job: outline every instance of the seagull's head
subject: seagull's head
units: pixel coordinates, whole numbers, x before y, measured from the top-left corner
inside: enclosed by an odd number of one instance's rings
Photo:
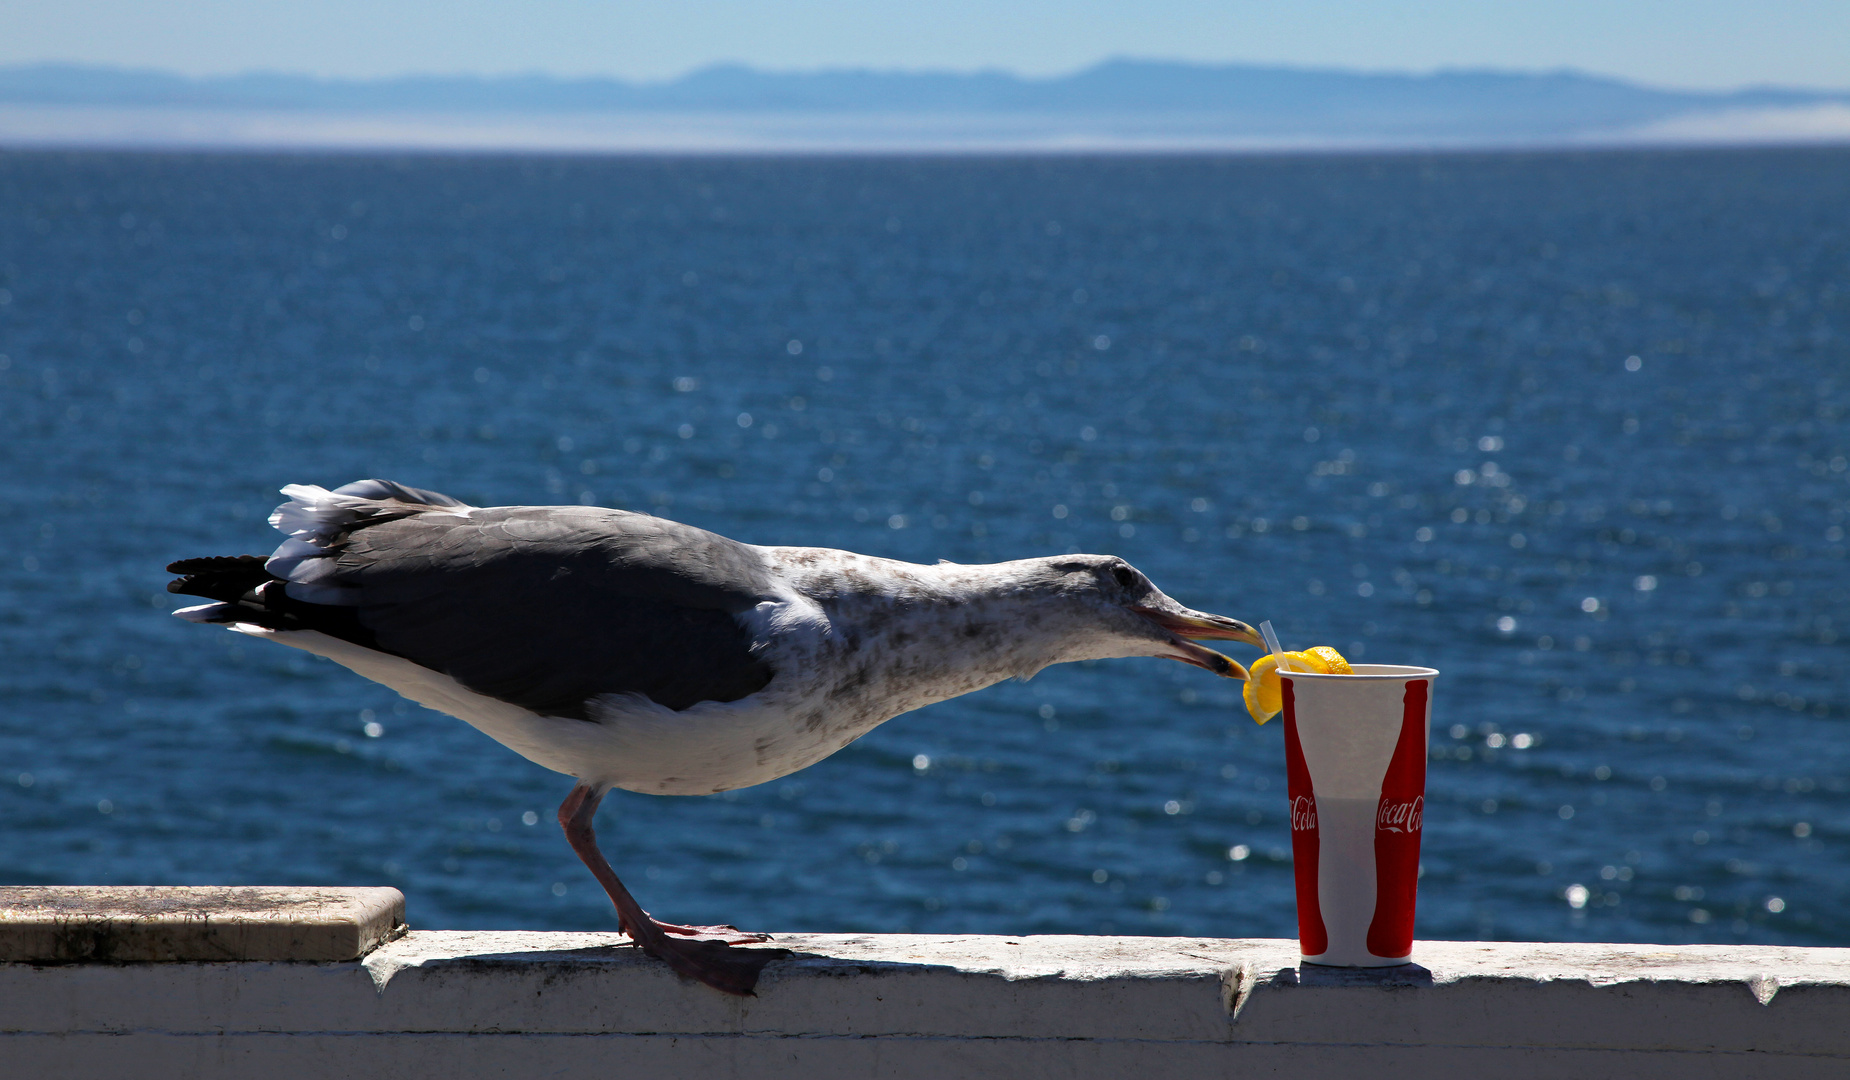
[[[1099,555],[1069,555],[1037,560],[1036,585],[1059,598],[1059,607],[1077,618],[1077,625],[1069,623],[1067,659],[1100,659],[1109,657],[1152,656],[1189,663],[1225,677],[1243,680],[1249,675],[1241,664],[1191,639],[1232,640],[1263,647],[1262,637],[1250,626],[1238,620],[1188,609],[1158,589],[1148,577],[1120,557]]]

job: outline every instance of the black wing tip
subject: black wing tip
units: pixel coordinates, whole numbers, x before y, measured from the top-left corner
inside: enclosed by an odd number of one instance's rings
[[[166,585],[169,593],[199,596],[224,602],[233,602],[248,590],[256,587],[272,577],[264,568],[266,557],[251,555],[202,557],[178,560],[167,565],[166,572],[182,575]]]
[[[243,570],[265,562],[267,557],[254,555],[239,555],[237,556],[220,556],[200,557],[178,560],[168,564],[165,568],[167,572],[177,574],[196,574],[206,572],[215,572]]]

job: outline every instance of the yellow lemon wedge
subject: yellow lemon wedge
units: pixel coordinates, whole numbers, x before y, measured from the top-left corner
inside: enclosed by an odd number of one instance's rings
[[[1354,674],[1353,669],[1347,660],[1335,649],[1329,646],[1318,646],[1293,655],[1294,659],[1300,659],[1310,664],[1313,671],[1325,674]]]
[[[1275,656],[1267,654],[1248,666],[1249,676],[1243,687],[1244,700],[1250,714],[1257,723],[1263,724],[1282,711],[1282,695]],[[1319,646],[1308,650],[1285,653],[1296,670],[1325,674],[1354,674],[1350,664],[1337,650],[1328,646]]]

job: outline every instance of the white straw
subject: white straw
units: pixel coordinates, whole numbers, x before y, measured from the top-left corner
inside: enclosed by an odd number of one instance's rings
[[[1286,657],[1282,648],[1269,620],[1262,621],[1259,628],[1262,636],[1275,661],[1278,670],[1282,672],[1296,671]]]

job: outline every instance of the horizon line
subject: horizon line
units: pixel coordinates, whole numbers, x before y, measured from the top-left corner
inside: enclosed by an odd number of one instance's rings
[[[896,76],[1004,77],[1025,83],[1049,83],[1069,79],[1112,64],[1143,64],[1208,70],[1233,68],[1311,74],[1390,78],[1425,79],[1449,75],[1494,75],[1520,77],[1578,77],[1660,92],[1719,97],[1754,91],[1780,91],[1825,94],[1850,94],[1850,84],[1837,87],[1765,82],[1742,83],[1725,88],[1690,87],[1650,82],[1569,65],[1541,68],[1447,65],[1428,68],[1374,68],[1237,60],[1211,61],[1112,54],[1055,74],[1027,74],[1000,66],[964,67],[881,67],[858,65],[824,65],[800,68],[780,68],[739,60],[713,60],[662,78],[638,78],[612,73],[564,74],[539,68],[486,73],[478,71],[407,71],[383,75],[331,75],[271,68],[246,68],[231,72],[191,74],[164,67],[56,59],[38,59],[0,63],[0,72],[36,68],[58,68],[165,76],[197,83],[255,77],[300,79],[318,83],[360,85],[419,80],[471,80],[482,82],[542,79],[558,82],[604,82],[636,87],[666,87],[707,71],[742,70],[769,76],[861,75]]]

